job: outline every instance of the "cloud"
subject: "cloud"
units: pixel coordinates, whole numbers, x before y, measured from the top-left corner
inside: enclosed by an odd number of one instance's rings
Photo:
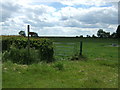
[[[118,19],[117,15],[118,15],[117,9],[116,9],[112,7],[104,7],[100,8],[102,7],[97,8],[93,7],[95,8],[91,8],[86,11],[85,15],[83,15],[83,16],[78,18],[78,20],[82,21],[86,23],[94,23],[92,24],[97,23],[112,24],[117,24],[117,19]]]
[[[13,16],[14,16],[14,14],[19,12],[20,6],[20,5],[10,2],[2,2],[0,5],[2,9],[1,8],[2,15],[2,19],[0,21],[4,22],[5,21]]]
[[[65,27],[58,26],[54,27],[48,28],[50,27],[45,27],[42,29],[38,31],[42,32],[38,34],[41,36],[77,36],[84,35],[84,36],[88,35],[92,35],[94,31],[95,33],[96,31],[96,29],[92,29],[86,28],[83,30],[83,28],[79,28],[75,27],[71,28],[72,27]]]
[[[26,14],[27,13],[30,14],[28,13],[33,13],[37,15],[41,15],[45,13],[51,13],[55,11],[56,9],[52,7],[44,5],[35,5],[31,6],[28,6],[24,8],[23,8]]]
[[[105,5],[106,3],[111,3],[111,2],[118,2],[119,0],[115,0],[113,1],[113,0],[98,0],[96,1],[96,0],[27,0],[27,3],[32,4],[34,3],[34,4],[38,4],[38,3],[60,3],[65,5],[73,6],[73,5],[80,5],[80,4],[84,4],[84,5],[95,5],[95,6]],[[23,0],[21,0],[21,3]],[[20,0],[18,0],[20,2]],[[22,4],[23,4],[23,3]]]
[[[91,0],[93,1],[83,0],[78,2],[78,0],[72,0],[69,2],[64,2],[63,0],[59,1],[57,1],[57,6],[55,1],[53,4],[52,2],[48,3],[40,3],[40,0],[18,0],[16,3],[15,0],[6,0],[2,2],[2,13],[3,11],[2,17],[3,15],[2,20],[0,23],[3,27],[3,34],[7,34],[9,31],[9,34],[19,34],[17,33],[21,30],[25,30],[26,32],[26,25],[30,24],[31,26],[31,31],[35,31],[36,32],[40,35],[69,35],[82,35],[80,34],[86,35],[90,34],[88,35],[96,34],[97,30],[100,28],[104,29],[104,30],[112,32],[115,31],[118,21],[118,12],[117,8],[116,3],[108,3],[104,0],[97,0],[99,1]]]
[[[60,4],[61,3],[65,5],[73,6],[78,5],[87,5],[90,6],[88,5],[98,6],[102,6],[107,4],[113,2],[113,0],[80,0],[82,1],[78,0],[60,0]],[[114,2],[118,2],[120,0],[114,0]]]
[[[94,7],[87,9],[78,8],[70,7],[64,7],[66,8],[62,8],[61,11],[58,12],[61,13],[61,20],[67,20],[72,18],[73,19],[80,20],[78,21],[86,23],[91,24],[101,23],[112,24],[117,24],[118,14],[117,9],[113,7]]]

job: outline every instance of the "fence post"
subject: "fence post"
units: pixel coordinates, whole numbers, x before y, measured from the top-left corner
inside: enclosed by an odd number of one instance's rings
[[[28,35],[28,57],[27,64],[29,64],[29,60],[30,50],[30,44],[29,35],[30,29],[30,25],[27,25]]]
[[[82,41],[80,41],[80,55],[82,55]]]

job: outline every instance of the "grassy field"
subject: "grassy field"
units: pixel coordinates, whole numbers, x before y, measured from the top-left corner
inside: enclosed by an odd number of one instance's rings
[[[41,63],[29,65],[22,65],[14,64],[10,62],[6,62],[2,64],[3,75],[2,84],[3,88],[117,88],[118,86],[118,47],[114,47],[110,45],[119,43],[114,39],[98,39],[82,38],[84,39],[76,38],[49,38],[51,39],[55,42],[61,42],[76,43],[82,41],[83,41],[83,56],[86,57],[81,60],[78,60],[72,61],[64,58],[60,60],[59,58],[62,58],[62,56],[57,57],[58,59],[57,61],[50,63]],[[65,49],[60,52],[60,53],[64,53],[65,51]],[[76,51],[79,51],[79,48],[77,48]],[[57,47],[60,49],[61,49],[61,47]],[[73,50],[75,49],[70,49]]]
[[[61,53],[65,53],[66,51],[66,49],[69,49],[71,50],[71,53],[73,49],[74,51],[73,50],[74,53],[78,52],[79,52],[80,42],[81,40],[83,43],[83,55],[87,57],[87,58],[94,59],[103,58],[103,59],[107,58],[107,60],[111,60],[114,61],[112,60],[116,61],[118,57],[118,47],[113,47],[110,45],[114,44],[118,44],[118,41],[114,39],[100,39],[94,38],[96,39],[86,38],[81,38],[83,39],[79,38],[50,38],[55,42],[70,43],[76,43],[77,45],[72,44],[74,45],[73,46],[69,45],[66,46],[71,46],[71,48],[68,48],[64,49],[66,48],[58,47],[56,48],[59,49],[63,49]],[[62,44],[61,45],[62,47]],[[64,44],[63,45],[64,47]],[[75,46],[75,49],[74,48]],[[76,50],[76,52],[75,51]]]

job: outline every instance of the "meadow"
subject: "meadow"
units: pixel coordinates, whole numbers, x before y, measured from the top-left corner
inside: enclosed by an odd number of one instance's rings
[[[62,44],[54,44],[55,48],[57,52],[65,54],[60,56],[57,54],[55,54],[56,61],[50,63],[40,62],[36,64],[26,65],[24,65],[13,63],[9,61],[3,63],[2,66],[2,87],[5,88],[118,88],[118,47],[116,46],[112,46],[112,44],[118,44],[118,43],[117,39],[113,39],[105,38],[107,39],[97,38],[48,38],[50,39],[55,43],[60,43]],[[83,43],[83,50],[82,54],[84,56],[78,59],[80,60],[71,60],[72,57],[74,57],[74,54],[79,53],[79,42],[82,41]],[[76,43],[70,45],[64,43]],[[59,46],[56,45],[60,45],[65,47],[64,48]],[[74,47],[72,48],[66,48],[68,47]],[[69,53],[70,50],[73,53]],[[68,52],[66,51],[69,50]]]

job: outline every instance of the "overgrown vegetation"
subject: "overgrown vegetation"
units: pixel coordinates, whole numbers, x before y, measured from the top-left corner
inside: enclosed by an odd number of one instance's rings
[[[36,51],[35,49],[30,49],[30,52],[28,56],[28,50],[23,48],[21,49],[16,48],[13,46],[12,45],[9,51],[5,51],[3,54],[3,62],[8,61],[12,61],[13,63],[24,64],[29,64],[36,63],[40,61],[38,58],[38,54],[39,55]]]
[[[52,62],[54,60],[53,55],[54,54],[52,41],[48,39],[42,38],[44,39],[39,39],[31,38],[30,41],[30,52],[28,52],[28,45],[27,38],[21,37],[17,38],[3,38],[2,41],[2,46],[3,46],[2,48],[4,53],[3,54],[3,61],[8,59],[9,61],[9,59],[16,63],[30,64],[37,61],[37,62],[40,61]]]
[[[4,59],[6,61],[4,61],[2,66],[3,74],[3,80],[2,78],[3,84],[3,88],[117,88],[118,86],[118,47],[110,47],[109,45],[114,44],[112,43],[117,43],[116,39],[101,39],[96,38],[96,39],[85,38],[79,39],[81,38],[50,38],[55,42],[76,42],[83,41],[83,56],[79,57],[79,55],[77,54],[72,56],[67,59],[58,59],[62,57],[59,56],[58,58],[55,62],[49,63],[39,61],[39,58],[35,59],[33,59],[32,58],[37,55],[39,57],[39,52],[37,49],[33,48],[30,49],[32,52],[31,56],[31,60],[35,61],[35,62],[29,65],[25,65],[17,63],[16,62],[12,63],[14,59],[14,57],[10,59]],[[16,56],[14,52],[10,52],[14,49],[16,53],[22,53],[20,55],[26,52],[24,48],[22,49],[11,47],[8,52],[3,52],[9,55],[12,53],[15,55],[12,56]],[[45,42],[42,42],[47,44],[45,45],[49,45],[49,43]],[[45,47],[44,46],[43,51],[48,49],[44,49]],[[46,55],[45,53],[42,55]],[[57,47],[60,48],[61,50],[61,47]],[[7,55],[5,55],[6,57],[7,58]],[[35,54],[36,53],[33,52],[38,52]],[[49,54],[50,53],[46,54],[49,55]],[[26,63],[26,58],[25,61]],[[19,54],[18,55],[19,58]]]

